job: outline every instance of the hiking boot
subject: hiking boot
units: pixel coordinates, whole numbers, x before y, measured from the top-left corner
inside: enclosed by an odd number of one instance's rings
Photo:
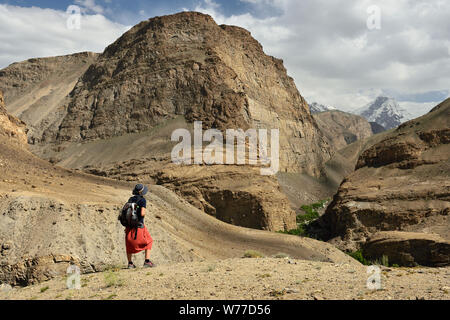
[[[128,269],[134,269],[137,267],[133,264],[135,263],[129,263],[128,265]]]
[[[144,263],[144,268],[151,268],[155,267],[155,264],[154,264],[150,261]]]

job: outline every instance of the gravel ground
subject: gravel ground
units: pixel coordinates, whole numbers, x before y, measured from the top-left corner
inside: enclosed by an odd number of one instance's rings
[[[367,300],[390,299],[414,300],[421,299],[445,300],[449,299],[450,283],[450,268],[391,268],[381,267],[381,289],[377,290],[367,289],[368,275],[366,266],[357,267],[353,265],[318,262],[301,260],[266,258],[242,258],[169,265],[148,269],[140,268],[133,270],[124,270],[119,267],[100,273],[81,275],[81,289],[67,289],[66,278],[56,278],[50,281],[27,287],[10,289],[4,288],[0,290],[0,299],[61,299],[87,300],[121,299],[181,300],[179,299],[247,300],[288,299],[297,300],[346,299]]]

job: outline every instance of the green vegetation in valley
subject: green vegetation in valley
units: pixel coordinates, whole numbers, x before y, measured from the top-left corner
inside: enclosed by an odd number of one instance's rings
[[[347,254],[364,265],[372,265],[371,261],[370,263],[366,258],[365,259],[361,250],[357,250],[359,251],[351,252],[347,252]]]
[[[303,214],[297,215],[296,220],[297,224],[297,228],[287,231],[278,231],[281,233],[293,235],[313,238],[313,235],[308,232],[308,225],[312,222],[318,219],[320,216],[318,209],[325,207],[325,204],[331,199],[325,199],[313,204],[301,206],[301,210],[305,213]]]
[[[353,258],[361,263],[361,264],[369,266],[370,265],[379,265],[387,267],[399,267],[399,265],[397,264],[390,264],[389,261],[389,257],[385,255],[382,255],[381,259],[371,260],[367,259],[364,255],[362,250],[357,250],[359,251],[351,252],[346,252],[347,254]]]

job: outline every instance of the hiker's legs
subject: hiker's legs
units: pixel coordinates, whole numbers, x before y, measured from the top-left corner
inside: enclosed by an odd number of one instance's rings
[[[127,252],[127,255],[128,263],[131,263],[132,261],[132,254],[128,254]]]
[[[149,240],[148,242],[147,249],[145,251],[145,259],[148,260],[150,259],[150,253],[152,248],[153,240],[149,233],[148,232],[147,230],[148,240]]]

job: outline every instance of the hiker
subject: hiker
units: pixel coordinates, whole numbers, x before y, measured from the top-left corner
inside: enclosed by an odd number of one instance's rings
[[[125,232],[126,236],[126,248],[128,263],[128,269],[137,268],[132,261],[132,255],[145,250],[145,260],[144,267],[149,268],[156,266],[150,261],[150,252],[152,247],[153,241],[144,223],[144,219],[146,215],[146,200],[144,196],[148,193],[148,187],[138,183],[133,190],[133,197],[130,198],[126,206],[133,204],[136,209],[137,221],[131,227],[129,222],[128,224],[121,223],[126,226]]]

